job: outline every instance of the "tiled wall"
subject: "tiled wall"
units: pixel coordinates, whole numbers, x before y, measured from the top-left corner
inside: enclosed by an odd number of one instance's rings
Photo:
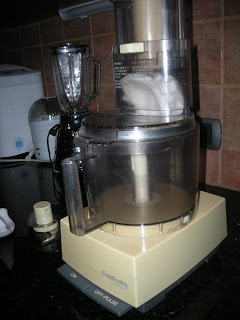
[[[193,0],[193,44],[197,46],[198,50],[198,72],[199,94],[199,104],[200,108],[199,113],[202,117],[206,117],[220,119],[222,126],[222,145],[219,151],[206,150],[201,150],[201,179],[210,184],[223,186],[240,191],[240,82],[240,0],[213,0],[207,1],[197,0]]]
[[[193,63],[194,95],[194,102],[199,109],[198,113],[203,117],[219,119],[222,125],[222,145],[220,151],[201,150],[201,169],[200,174],[201,180],[207,183],[221,186],[240,191],[240,0],[186,0],[187,6],[189,29],[187,33],[192,38],[193,46],[197,48],[197,64]],[[39,21],[31,25],[26,25],[0,34],[1,38],[0,46],[0,63],[16,64],[40,70],[42,73],[45,95],[50,96],[55,95],[50,54],[49,48],[64,41],[78,41],[83,44],[90,44],[92,55],[100,58],[102,66],[101,85],[101,93],[91,104],[91,110],[96,111],[110,110],[114,107],[111,48],[115,40],[114,16],[112,12],[91,16],[84,20],[77,19],[63,22],[58,16],[44,21]]]

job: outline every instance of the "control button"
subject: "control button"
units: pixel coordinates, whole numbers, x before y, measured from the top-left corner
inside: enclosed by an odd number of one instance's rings
[[[93,284],[87,288],[86,289],[84,293],[93,300],[111,312],[119,316],[119,317],[123,315],[133,308],[132,306],[119,299],[107,292]]]
[[[92,283],[80,274],[77,272],[67,264],[64,264],[64,265],[57,269],[58,273],[70,283],[79,290],[84,293],[85,291]]]

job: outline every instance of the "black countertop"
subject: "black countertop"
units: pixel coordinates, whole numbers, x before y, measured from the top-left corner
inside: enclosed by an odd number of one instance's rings
[[[60,179],[52,176],[52,170],[50,165],[30,163],[12,165],[0,164],[0,207],[8,209],[9,215],[14,221],[16,226],[15,230],[11,235],[0,239],[0,291],[1,319],[7,319],[11,317],[17,319],[66,319],[71,320],[87,319],[98,320],[117,319],[119,318],[90,299],[71,285],[57,273],[57,269],[65,263],[61,258],[61,251],[60,238],[45,246],[41,245],[42,241],[27,223],[29,216],[33,210],[33,204],[42,200],[51,201],[53,213],[58,220],[66,215]],[[240,311],[239,307],[240,299],[240,193],[222,188],[210,186],[201,186],[202,190],[225,197],[227,206],[228,231],[229,235],[221,244],[216,253],[209,262],[204,264],[168,294],[165,300],[149,311],[145,315],[134,309],[125,314],[122,319],[219,319],[240,319]]]

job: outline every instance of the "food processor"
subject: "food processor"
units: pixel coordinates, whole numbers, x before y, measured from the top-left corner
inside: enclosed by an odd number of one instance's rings
[[[116,110],[88,115],[83,118],[81,126],[73,139],[81,152],[62,161],[62,168],[68,217],[61,220],[62,258],[67,263],[59,269],[60,274],[87,295],[111,311],[120,316],[133,307],[144,313],[161,301],[169,291],[204,262],[227,235],[225,202],[224,198],[198,191],[199,151],[199,127],[192,112],[191,62],[190,43],[184,37],[184,4],[182,0],[126,0],[114,2],[117,42],[113,47],[114,86]],[[82,201],[81,188],[78,176],[80,162],[83,169],[84,183],[88,199],[88,206],[84,208]]]

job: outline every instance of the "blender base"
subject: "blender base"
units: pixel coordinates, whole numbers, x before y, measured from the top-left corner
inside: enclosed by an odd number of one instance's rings
[[[166,293],[187,277],[202,263],[208,260],[209,256],[227,235],[227,228],[225,199],[221,197],[201,191],[197,215],[187,226],[172,233],[145,238],[124,237],[110,234],[98,229],[82,237],[72,234],[69,228],[68,217],[62,218],[61,223],[62,249],[62,258],[67,263],[58,270],[65,278],[87,295],[111,311],[120,316],[135,306],[140,312],[146,312],[165,298]]]

